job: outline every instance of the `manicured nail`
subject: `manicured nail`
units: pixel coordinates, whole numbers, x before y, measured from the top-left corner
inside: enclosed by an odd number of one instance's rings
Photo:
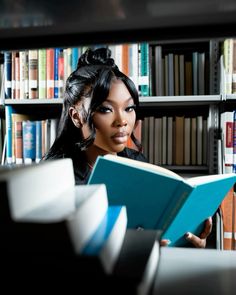
[[[192,234],[189,232],[188,231],[185,235],[186,240],[187,239],[191,239],[192,238]]]

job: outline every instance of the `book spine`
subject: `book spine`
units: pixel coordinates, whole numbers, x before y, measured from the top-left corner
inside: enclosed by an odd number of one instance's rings
[[[220,206],[222,214],[223,222],[223,249],[226,250],[233,250],[233,243],[234,245],[233,236],[233,228],[234,210],[233,212],[234,206],[234,190],[232,187],[222,202]]]
[[[143,96],[148,96],[149,94],[149,44],[145,42],[144,42],[140,44],[140,77],[139,82],[141,94]]]
[[[54,50],[53,48],[50,48],[46,49],[46,75],[47,79],[46,88],[46,95],[48,99],[52,99],[54,96],[54,85],[55,87],[54,78]]]
[[[38,97],[38,50],[29,50],[29,99],[37,99]]]
[[[23,162],[23,145],[22,128],[22,122],[20,121],[17,122],[16,121],[14,126],[15,130],[15,150],[16,164],[22,164]]]
[[[11,64],[11,98],[14,99],[16,98],[16,92],[15,94],[16,89],[15,72],[15,63],[16,51],[12,51]]]
[[[31,164],[34,160],[35,162],[36,154],[36,125],[35,121],[26,120],[28,121],[22,121],[23,139],[23,155],[24,163],[27,164]]]
[[[168,204],[168,208],[167,209],[161,217],[161,220],[164,220],[158,223],[156,227],[158,229],[162,229],[162,230],[165,236],[167,229],[175,218],[180,209],[183,205],[188,197],[190,195],[194,188],[186,184],[185,187],[185,189],[183,189],[183,182],[179,182],[179,183],[176,189],[176,195],[179,195],[179,197],[174,200],[175,203],[171,204],[173,203]],[[175,201],[178,200],[177,202]]]
[[[5,106],[6,125],[6,156],[7,164],[12,164],[12,114],[14,111],[12,107],[7,105],[8,106]]]
[[[63,49],[60,49],[58,60],[58,73],[59,77],[58,86],[59,90],[58,91],[59,93],[58,94],[59,98],[63,98],[64,90],[64,84],[65,86],[64,81],[64,56]]]
[[[39,163],[42,157],[42,121],[37,120],[36,123],[36,163]]]
[[[5,99],[9,99],[13,97],[11,96],[12,88],[12,53],[10,51],[6,51],[5,53],[4,51],[4,65],[5,83]]]
[[[55,99],[59,98],[59,60],[60,48],[55,48],[54,51],[54,97]]]
[[[15,59],[15,99],[20,99],[20,52],[16,52]]]
[[[44,99],[47,97],[46,92],[46,49],[39,49],[38,52],[38,66],[39,90],[39,99]]]
[[[75,71],[76,70],[79,56],[79,48],[77,47],[73,47],[72,50],[72,71]]]

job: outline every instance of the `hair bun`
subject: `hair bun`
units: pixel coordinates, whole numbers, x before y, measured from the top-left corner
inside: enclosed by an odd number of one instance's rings
[[[78,61],[77,68],[84,67],[82,66],[97,65],[103,65],[112,67],[116,67],[115,63],[113,58],[111,58],[111,50],[108,48],[100,48],[93,50],[89,48],[80,56],[80,57]]]

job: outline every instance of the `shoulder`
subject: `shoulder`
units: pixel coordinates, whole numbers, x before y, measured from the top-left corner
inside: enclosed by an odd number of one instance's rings
[[[123,157],[132,159],[144,162],[148,162],[147,158],[143,155],[144,154],[136,150],[128,148],[125,148],[122,152],[118,153],[118,155]]]

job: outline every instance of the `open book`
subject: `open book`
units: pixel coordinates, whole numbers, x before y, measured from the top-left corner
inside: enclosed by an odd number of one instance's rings
[[[233,186],[236,181],[236,174],[222,174],[193,177],[186,180],[177,174],[167,169],[151,164],[112,155],[107,155],[98,157],[88,183],[91,184],[97,184],[102,183],[106,184],[109,204],[116,205],[126,205],[128,218],[128,227],[131,228],[157,229],[162,231],[162,238],[169,239],[171,242],[170,246],[184,246],[187,242],[183,235],[189,231],[197,235],[201,233],[204,227],[204,223],[206,219],[214,214],[229,190]]]

